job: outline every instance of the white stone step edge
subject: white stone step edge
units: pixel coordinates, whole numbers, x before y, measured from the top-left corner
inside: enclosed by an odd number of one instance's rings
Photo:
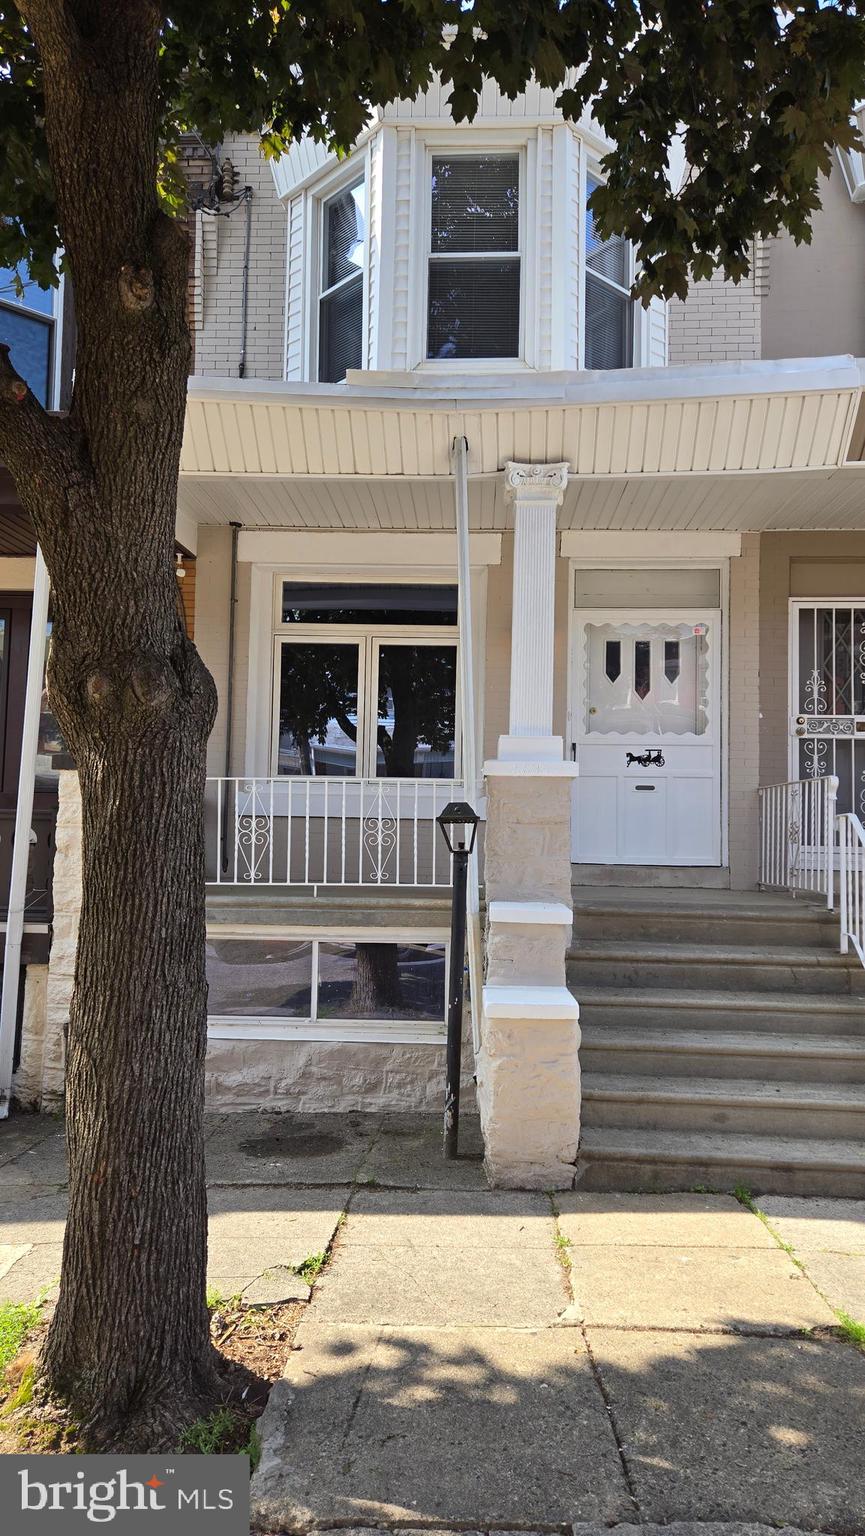
[[[483,988],[483,1007],[486,1018],[517,1019],[566,1019],[577,1020],[579,1016],[579,1004],[566,987],[546,985],[490,985]]]
[[[525,900],[521,901],[491,900],[488,906],[488,917],[491,922],[502,924],[533,924],[570,927],[572,922],[571,909],[564,903]]]

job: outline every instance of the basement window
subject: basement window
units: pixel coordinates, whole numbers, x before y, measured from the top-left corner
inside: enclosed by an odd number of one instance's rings
[[[212,934],[207,942],[208,1014],[209,1032],[218,1037],[436,1042],[444,1038],[446,944],[405,938],[295,938]]]

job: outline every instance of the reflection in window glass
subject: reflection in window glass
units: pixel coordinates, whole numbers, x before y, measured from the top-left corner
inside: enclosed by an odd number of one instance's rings
[[[442,944],[344,943],[319,944],[318,1019],[440,1021],[444,1018],[445,996],[445,948]]]
[[[457,625],[457,587],[445,585],[430,586],[333,583],[309,583],[283,582],[281,612],[283,623],[388,624]]]
[[[287,643],[281,647],[278,765],[279,775],[347,776],[356,774],[357,768],[358,688],[358,647],[354,644]]]
[[[49,396],[51,341],[52,325],[24,312],[18,312],[0,303],[0,341],[10,347],[10,361],[43,406],[47,405]]]
[[[456,646],[452,645],[414,646],[390,642],[379,647],[377,751],[376,772],[378,777],[453,778],[455,769]]]
[[[628,367],[633,364],[633,304],[630,298],[630,282],[631,254],[628,242],[618,235],[603,241],[598,234],[590,199],[600,183],[590,176],[587,180],[586,230],[585,337],[585,366],[590,369],[604,369]]]
[[[214,1016],[309,1018],[312,1005],[312,940],[215,938],[208,940],[206,954],[208,989],[208,1014]]]
[[[362,180],[328,200],[323,206],[323,265],[319,330],[319,381],[324,382],[339,382],[344,379],[348,370],[363,367],[363,274],[366,216],[366,186]]]

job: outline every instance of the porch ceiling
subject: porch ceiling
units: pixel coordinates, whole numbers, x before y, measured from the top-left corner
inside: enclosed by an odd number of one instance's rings
[[[562,529],[688,531],[844,530],[865,529],[865,465],[848,465],[841,468],[784,473],[614,477],[571,479],[558,517]],[[183,476],[178,506],[195,523],[215,524],[237,521],[249,529],[317,529],[437,531],[455,528],[452,481],[384,478],[301,479],[254,476]],[[470,527],[475,531],[503,531],[513,526],[512,506],[505,500],[502,475],[469,481]]]

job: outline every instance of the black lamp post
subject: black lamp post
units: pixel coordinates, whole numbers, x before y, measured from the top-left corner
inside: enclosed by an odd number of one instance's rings
[[[446,1079],[444,1123],[444,1155],[448,1160],[458,1156],[458,1138],[464,972],[466,939],[466,906],[468,861],[474,847],[479,817],[468,802],[449,802],[436,819],[449,851],[453,857],[453,880],[447,1018]],[[477,1006],[477,1000],[473,998],[473,1006]]]

